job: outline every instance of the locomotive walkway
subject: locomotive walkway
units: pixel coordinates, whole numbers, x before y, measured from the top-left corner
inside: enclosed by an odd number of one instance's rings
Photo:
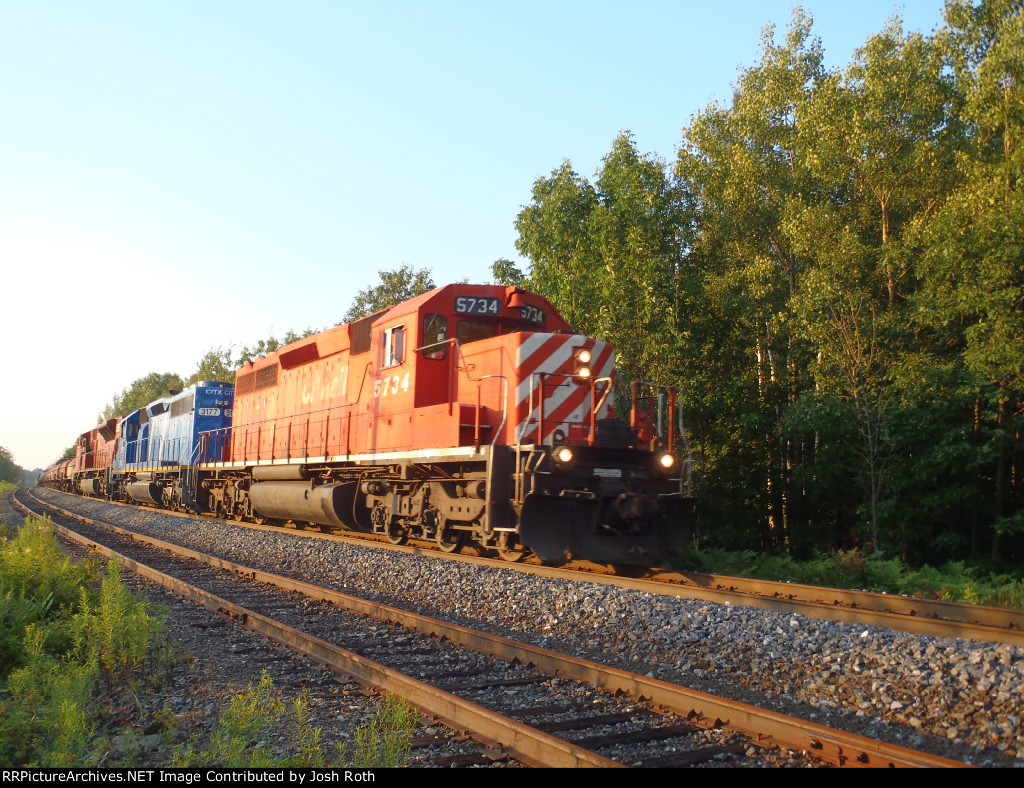
[[[400,693],[422,712],[459,731],[469,731],[484,744],[483,759],[514,758],[525,764],[546,766],[681,765],[731,753],[748,765],[774,764],[779,748],[800,752],[834,765],[898,766],[962,764],[717,698],[663,682],[343,594],[109,527],[93,526],[84,541],[108,544],[128,566],[239,623],[301,651],[338,672],[380,690]],[[266,590],[265,583],[330,604],[329,611],[295,603],[294,596]],[[158,549],[169,550],[183,558],[161,559],[163,572],[141,564]],[[196,568],[196,561],[227,572]],[[192,578],[201,574],[205,591]]]

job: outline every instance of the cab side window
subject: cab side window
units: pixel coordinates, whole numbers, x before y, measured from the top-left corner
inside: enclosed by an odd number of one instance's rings
[[[422,346],[425,348],[423,352],[425,358],[433,360],[446,359],[447,344],[442,344],[447,338],[447,317],[438,313],[429,313],[424,318],[423,337]]]
[[[384,336],[384,358],[383,367],[386,368],[401,364],[404,360],[405,330],[405,326],[399,326],[385,329]]]

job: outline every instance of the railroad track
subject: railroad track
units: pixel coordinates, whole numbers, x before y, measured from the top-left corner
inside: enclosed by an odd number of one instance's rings
[[[795,613],[814,618],[823,618],[850,623],[862,623],[939,637],[968,638],[990,642],[1024,645],[1024,611],[1019,610],[853,590],[836,589],[791,583],[739,578],[720,575],[657,570],[649,577],[641,579],[645,591],[665,585],[680,587],[677,595]]]
[[[444,553],[432,543],[397,545],[371,535],[349,536],[344,533],[308,526],[284,529],[280,526],[261,525],[231,520],[231,524],[238,527],[275,532],[283,530],[303,536],[359,544],[371,543],[383,549],[417,555],[429,553],[443,559],[478,565],[496,566],[538,576],[567,580],[584,578],[588,581],[642,592],[791,613],[817,619],[883,627],[920,635],[948,638],[965,638],[986,642],[1024,646],[1024,611],[886,594],[664,569],[605,565],[582,562],[568,562],[560,567],[533,562],[514,563],[477,554],[471,549],[461,554]],[[196,516],[159,509],[161,514],[183,517]],[[130,505],[106,501],[119,507]]]
[[[547,766],[684,765],[728,757],[749,766],[777,764],[780,751],[793,750],[834,765],[893,766],[954,766],[963,764],[736,703],[635,674],[371,602],[240,565],[157,540],[95,523],[74,528],[86,542],[108,545],[127,566],[217,612],[314,658],[341,674],[384,691],[399,693],[417,708],[456,731],[468,732],[483,745],[482,760],[513,758],[525,764]],[[295,605],[294,590],[332,606],[327,613],[319,606]],[[264,584],[272,584],[282,590],[271,592]]]

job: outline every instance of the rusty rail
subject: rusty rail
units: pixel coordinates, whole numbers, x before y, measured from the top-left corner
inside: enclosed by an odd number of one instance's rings
[[[398,694],[425,715],[433,717],[453,730],[467,731],[476,740],[525,764],[538,767],[622,767],[618,763],[497,713],[261,614],[231,602],[96,543],[63,526],[52,524],[55,530],[109,558],[116,558],[122,565],[141,576],[213,612],[306,656],[340,674],[381,691]],[[306,584],[225,561],[168,542],[143,536],[54,507],[32,496],[34,500],[69,517],[104,527],[160,549],[288,590],[301,590]]]
[[[501,658],[525,662],[547,672],[584,681],[615,692],[650,701],[708,727],[724,725],[752,737],[758,744],[807,751],[836,766],[887,767],[963,767],[967,764],[806,721],[524,643],[478,631],[242,565],[103,523],[104,527],[165,550],[275,586],[421,632],[449,639],[453,643]],[[388,668],[310,637],[315,643],[307,653],[341,672],[361,679],[364,670],[367,682],[406,696],[412,704],[458,728],[473,720],[473,729],[527,764],[552,766],[583,765],[614,766],[622,765],[594,755],[603,762],[585,760],[582,751],[545,734],[539,739],[529,739],[523,725],[412,679],[405,685]],[[282,626],[248,610],[238,614],[244,623],[247,615],[263,627]],[[37,502],[71,517],[93,524],[97,522],[31,497]],[[289,638],[306,636],[299,633],[278,641],[298,649]],[[562,749],[541,739],[545,737],[559,743]],[[345,654],[336,656],[320,644]]]

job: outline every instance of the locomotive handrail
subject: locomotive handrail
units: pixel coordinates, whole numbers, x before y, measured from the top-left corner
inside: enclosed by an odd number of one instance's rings
[[[480,411],[481,413],[480,394],[482,381],[489,379],[500,379],[503,384],[502,413],[502,420],[491,441],[490,446],[495,446],[499,436],[502,434],[507,422],[508,398],[508,380],[506,376],[501,374],[491,374],[475,378],[469,374],[468,364],[462,351],[461,343],[454,337],[444,342],[453,342],[462,364],[460,368],[465,374],[468,381],[477,383],[477,404],[475,434],[475,443],[479,448]]]
[[[596,412],[603,406],[612,388],[612,377],[606,377],[589,379],[591,386],[590,411],[590,433],[588,437],[588,442],[593,442],[595,427],[594,421]],[[563,378],[565,383],[578,377],[571,373],[534,372],[530,376],[529,401],[529,408],[527,417],[520,426],[516,439],[517,445],[521,443],[523,437],[527,431],[534,412],[533,398],[536,387],[536,381],[539,377],[543,389],[544,378],[553,377]],[[543,408],[544,398],[542,395],[538,400],[537,435],[536,443],[543,443],[544,437],[544,417]],[[604,391],[600,403],[595,403],[596,383],[606,382],[610,385]]]
[[[443,345],[446,345],[451,343],[457,341],[453,336],[452,338],[445,339],[413,349],[412,354],[431,348]]]
[[[501,379],[503,383],[502,406],[502,420],[489,445],[494,446],[503,432],[508,420],[508,380],[506,375],[486,375],[476,379],[469,374],[469,365],[462,350],[462,343],[458,341],[457,337],[452,337],[431,343],[416,348],[411,352],[415,353],[450,344],[457,353],[460,366],[456,369],[463,371],[468,381],[477,383],[477,403],[476,407],[474,440],[476,447],[480,445],[479,436],[481,406],[480,402],[481,382],[487,379]],[[449,385],[448,400],[450,406],[454,404],[454,399]],[[449,382],[451,377],[449,372]]]
[[[203,462],[223,463],[223,458],[224,450],[229,447],[233,438],[233,427],[221,427],[211,430],[205,431],[200,434],[204,449],[202,453]],[[214,447],[211,449],[211,442]],[[215,442],[210,439],[216,439]]]
[[[270,459],[274,459],[276,452],[276,429],[280,421],[287,420],[287,442],[285,448],[285,459],[308,459],[309,440],[313,416],[324,414],[323,424],[329,424],[330,413],[339,408],[352,408],[360,403],[360,398],[368,377],[375,372],[373,363],[367,363],[364,367],[355,398],[339,404],[333,404],[306,412],[305,427],[305,444],[301,454],[292,455],[292,427],[294,418],[304,414],[298,413],[282,414],[269,421],[271,434]],[[474,430],[474,441],[479,448],[482,406],[480,400],[483,382],[489,379],[499,379],[502,383],[501,421],[489,445],[494,446],[503,432],[508,422],[509,400],[509,382],[507,376],[498,374],[475,377],[468,372],[469,366],[459,341],[453,337],[449,339],[416,348],[413,353],[439,345],[454,344],[453,361],[456,357],[468,382],[476,383],[477,397]],[[263,460],[262,441],[262,430],[269,422],[262,420],[234,424],[231,429],[240,429],[244,432],[247,452],[250,435],[249,427],[257,426],[255,453],[257,462]],[[328,451],[329,432],[329,428],[325,431],[324,450]],[[205,435],[214,436],[220,429],[208,431]],[[351,429],[345,432],[351,438]],[[351,453],[346,447],[345,454]],[[347,415],[351,418],[351,409]]]

